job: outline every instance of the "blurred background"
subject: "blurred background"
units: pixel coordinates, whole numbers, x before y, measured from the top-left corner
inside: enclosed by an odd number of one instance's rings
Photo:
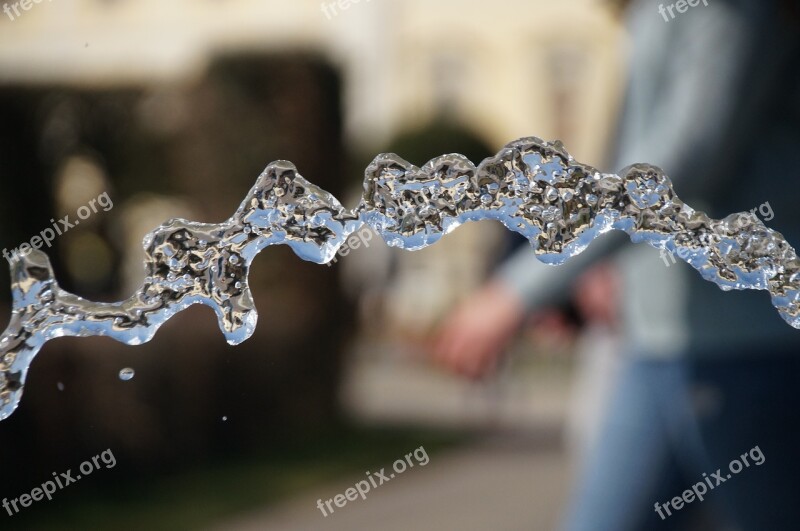
[[[577,335],[583,321],[569,302],[561,307],[568,319],[525,324],[508,348],[512,355],[491,377],[472,382],[443,370],[427,357],[429,338],[453,308],[470,295],[520,243],[493,222],[464,226],[435,246],[413,254],[389,249],[375,235],[328,268],[303,262],[285,247],[269,248],[255,260],[250,282],[261,319],[254,337],[236,348],[226,345],[209,308],[194,307],[170,320],[149,344],[133,348],[100,338],[50,341],[33,363],[20,409],[0,425],[0,496],[13,498],[108,448],[118,463],[11,517],[0,514],[4,526],[24,529],[554,529],[565,507],[576,467],[591,439],[616,366],[610,355],[580,361],[581,351],[614,352],[617,337],[608,331]],[[305,177],[352,206],[358,201],[365,166],[377,153],[391,151],[418,165],[443,153],[460,152],[476,162],[523,135],[562,140],[577,161],[606,168],[625,89],[626,42],[621,3],[596,0],[364,0],[279,2],[259,0],[53,0],[0,15],[0,245],[11,250],[106,191],[114,204],[57,238],[48,252],[63,288],[96,300],[122,300],[142,283],[142,237],[171,216],[216,223],[230,216],[269,161],[291,159]],[[422,445],[432,460],[324,519],[315,505]],[[8,284],[0,281],[0,314],[6,323],[10,304]],[[123,367],[136,369],[130,382],[117,377]]]

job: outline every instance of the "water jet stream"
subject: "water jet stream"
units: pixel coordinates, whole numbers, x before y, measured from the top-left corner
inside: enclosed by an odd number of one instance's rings
[[[289,161],[270,163],[231,219],[217,225],[174,219],[166,222],[145,237],[145,278],[141,288],[127,299],[116,303],[95,303],[60,289],[47,256],[39,250],[11,261],[13,305],[10,323],[0,338],[0,420],[7,418],[18,406],[30,364],[45,342],[63,336],[106,336],[132,346],[150,341],[160,326],[175,314],[194,304],[203,304],[215,310],[222,333],[230,344],[240,344],[256,330],[257,314],[248,284],[249,267],[257,254],[266,247],[285,243],[302,259],[322,264],[331,260],[348,237],[366,223],[391,246],[412,250],[424,248],[465,222],[492,219],[528,238],[539,261],[556,265],[583,251],[598,235],[613,230],[625,231],[635,243],[644,242],[682,257],[706,279],[725,289],[767,289],[780,315],[794,328],[800,328],[800,259],[782,235],[766,227],[756,216],[745,211],[717,221],[683,203],[675,194],[670,179],[658,168],[644,164],[629,166],[618,175],[603,173],[573,160],[561,143],[530,137],[513,142],[477,166],[457,153],[439,157],[418,168],[394,154],[381,154],[366,168],[363,197],[355,209],[345,209],[334,196],[305,180]]]

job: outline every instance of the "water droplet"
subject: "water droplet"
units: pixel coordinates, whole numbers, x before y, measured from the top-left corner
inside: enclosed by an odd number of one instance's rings
[[[124,381],[128,381],[134,378],[135,374],[135,370],[132,368],[124,368],[120,370],[119,375],[120,380]]]
[[[543,221],[547,222],[551,222],[560,217],[560,211],[556,206],[550,206],[543,209],[542,213],[542,217]]]
[[[482,204],[486,205],[487,204],[491,203],[493,200],[492,196],[488,194],[482,194],[480,198]]]
[[[62,382],[58,382],[57,384],[57,388],[59,391],[63,391],[65,388],[64,384]]]
[[[228,418],[227,416],[223,416],[222,419],[223,422],[225,422],[229,419]]]
[[[231,255],[229,258],[229,262],[234,265],[238,263],[239,261],[239,259],[237,255]]]
[[[537,205],[531,205],[533,206],[529,207],[529,211],[532,215],[537,217],[541,216],[543,208],[541,206]]]

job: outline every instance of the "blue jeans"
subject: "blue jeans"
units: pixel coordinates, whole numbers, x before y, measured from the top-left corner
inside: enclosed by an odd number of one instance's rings
[[[686,530],[702,515],[709,521],[701,529],[772,530],[800,529],[800,387],[800,352],[766,355],[766,351],[758,355],[735,355],[703,361],[672,360],[666,361],[632,357],[625,360],[597,444],[589,456],[564,520],[566,531]],[[704,502],[690,495],[679,510],[670,504],[668,514],[663,505],[709,477]],[[728,478],[729,464],[757,446],[764,458],[759,466],[749,457],[750,465]],[[712,477],[719,468],[724,485]],[[661,517],[654,504],[662,504]]]

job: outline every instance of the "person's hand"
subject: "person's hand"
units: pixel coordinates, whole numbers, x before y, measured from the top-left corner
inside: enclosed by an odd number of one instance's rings
[[[544,308],[534,313],[527,321],[525,328],[525,337],[539,350],[547,352],[562,352],[569,348],[575,340],[578,326],[563,310],[552,308]]]
[[[575,304],[582,317],[589,323],[601,324],[612,328],[617,325],[619,318],[619,303],[620,281],[617,271],[610,263],[603,263],[592,267],[581,276],[576,283],[574,293]]]
[[[502,354],[517,330],[525,315],[524,306],[516,294],[500,282],[492,282],[461,303],[444,321],[434,334],[431,355],[435,362],[456,373],[475,379],[481,378],[495,368]]]

